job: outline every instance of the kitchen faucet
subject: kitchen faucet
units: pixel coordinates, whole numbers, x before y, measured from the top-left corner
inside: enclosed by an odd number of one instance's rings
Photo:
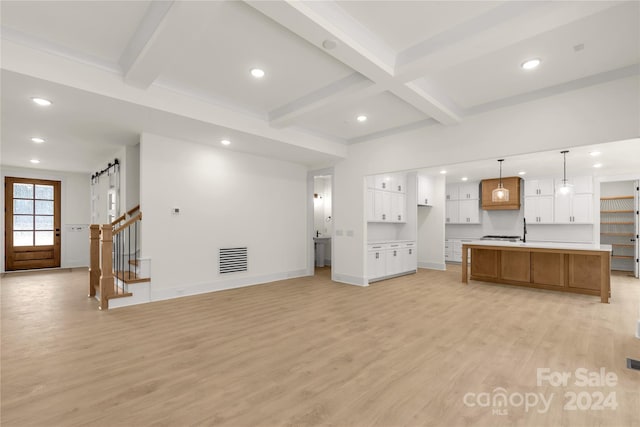
[[[523,243],[526,243],[526,237],[527,231],[526,222],[526,218],[523,218],[523,238],[521,239]]]

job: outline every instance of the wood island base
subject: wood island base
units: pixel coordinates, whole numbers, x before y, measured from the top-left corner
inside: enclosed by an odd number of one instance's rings
[[[536,247],[525,244],[517,246],[483,244],[462,244],[462,283],[468,283],[468,279],[487,282],[574,293],[600,296],[602,303],[608,303],[610,296],[610,251],[602,250],[585,250],[581,249]],[[468,275],[468,251],[471,251],[470,275]]]

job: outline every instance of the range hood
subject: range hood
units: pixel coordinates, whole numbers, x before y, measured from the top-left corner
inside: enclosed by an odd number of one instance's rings
[[[504,188],[509,190],[509,201],[497,202],[492,201],[492,191],[497,188],[500,182],[500,178],[488,179],[482,180],[481,184],[482,198],[482,210],[520,210],[521,206],[521,177],[502,177],[502,183]]]

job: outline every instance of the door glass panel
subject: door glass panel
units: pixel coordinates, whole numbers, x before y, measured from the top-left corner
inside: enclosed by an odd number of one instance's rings
[[[36,246],[45,245],[53,245],[53,231],[36,231],[35,234],[35,244]]]
[[[14,230],[33,230],[33,216],[29,215],[14,215],[14,222],[13,226]]]
[[[33,231],[15,231],[13,234],[13,246],[33,246]]]
[[[35,203],[35,213],[38,215],[53,215],[54,206],[54,202],[52,201],[46,201],[36,200]]]
[[[35,219],[36,230],[53,230],[53,216],[36,216]]]
[[[20,200],[14,199],[14,214],[33,214],[33,210],[34,204],[33,200]]]
[[[13,183],[13,198],[24,198],[33,199],[33,195],[34,193],[33,188],[33,184]]]
[[[54,198],[54,191],[53,186],[47,185],[35,185],[35,199],[53,200]]]

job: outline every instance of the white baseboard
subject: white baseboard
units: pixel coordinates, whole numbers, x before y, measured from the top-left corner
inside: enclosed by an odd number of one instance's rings
[[[368,282],[366,278],[346,275],[334,273],[332,275],[332,280],[338,282],[346,284],[365,287],[368,286]]]
[[[152,286],[150,297],[151,301],[158,301],[206,293],[257,285],[276,281],[308,276],[307,269],[299,270],[254,277],[246,277],[235,279],[230,279],[214,282],[207,282],[187,285],[183,284],[164,289],[154,289]]]
[[[442,271],[446,271],[446,264],[444,263],[421,262],[420,262],[418,262],[418,267],[420,268],[438,270]]]

